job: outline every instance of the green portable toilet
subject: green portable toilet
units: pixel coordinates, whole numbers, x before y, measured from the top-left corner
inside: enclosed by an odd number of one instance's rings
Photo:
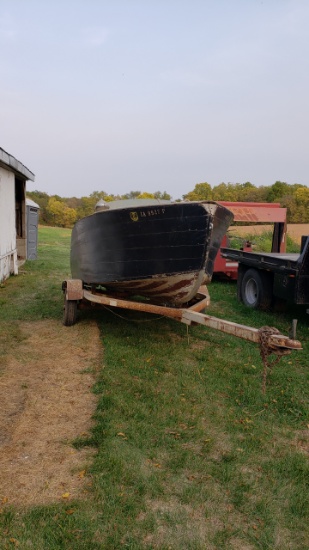
[[[38,230],[39,212],[40,206],[30,199],[26,198],[26,205],[27,227],[27,260],[33,260],[37,259]]]

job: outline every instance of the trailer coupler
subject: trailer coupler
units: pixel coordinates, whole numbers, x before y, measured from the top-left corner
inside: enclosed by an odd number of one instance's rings
[[[272,367],[277,363],[283,355],[288,355],[294,350],[301,350],[303,345],[297,340],[281,334],[279,330],[273,327],[269,327],[265,326],[258,329],[239,324],[207,315],[187,310],[184,310],[181,321],[187,325],[200,324],[220,331],[258,344],[260,349],[260,353],[263,363],[263,382],[262,389],[264,394],[266,390],[266,382],[268,369]],[[270,362],[269,355],[275,355],[275,359]],[[296,335],[296,327],[294,322],[294,327],[293,336]]]

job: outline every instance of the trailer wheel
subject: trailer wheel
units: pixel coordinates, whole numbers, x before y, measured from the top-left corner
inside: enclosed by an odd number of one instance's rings
[[[241,301],[248,307],[255,309],[259,309],[266,310],[270,308],[273,299],[272,288],[272,279],[270,275],[261,271],[254,269],[248,269],[242,276],[240,285],[240,293]]]
[[[67,300],[65,297],[64,302],[63,325],[68,326],[72,326],[76,323],[77,319],[77,300]]]

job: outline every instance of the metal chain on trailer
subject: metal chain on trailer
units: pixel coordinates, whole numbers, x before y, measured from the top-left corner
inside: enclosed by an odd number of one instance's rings
[[[269,337],[274,334],[280,334],[280,331],[274,327],[264,326],[259,329],[259,338],[260,354],[262,359],[263,365],[263,375],[262,390],[265,395],[266,391],[266,386],[268,369],[270,369],[276,365],[280,360],[283,355],[287,355],[292,352],[288,349],[276,348],[269,344]],[[273,354],[277,357],[271,361],[269,361],[269,356]]]

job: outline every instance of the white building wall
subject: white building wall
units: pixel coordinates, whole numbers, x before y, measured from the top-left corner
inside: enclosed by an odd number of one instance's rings
[[[11,274],[18,274],[16,242],[15,208],[15,177],[13,173],[0,167],[0,282],[7,278]]]

